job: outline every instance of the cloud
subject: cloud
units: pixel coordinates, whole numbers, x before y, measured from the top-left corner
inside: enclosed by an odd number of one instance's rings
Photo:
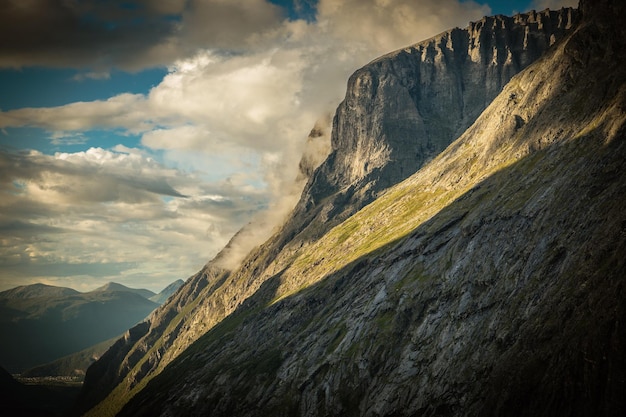
[[[108,68],[113,65],[132,67],[134,53],[152,45],[166,43],[169,38],[174,35],[175,25],[159,15],[157,9],[125,7],[123,2],[100,2],[93,0],[82,1],[44,0],[11,0],[2,2],[0,9],[0,65],[4,67],[40,66]],[[142,19],[143,24],[136,24],[138,16]]]
[[[488,8],[471,1],[431,0],[416,3],[405,0],[320,0],[316,21],[285,20],[275,5],[260,0],[242,1],[213,0],[182,2],[137,2],[143,9],[123,8],[122,3],[89,1],[82,3],[31,0],[5,3],[1,19],[18,16],[26,26],[38,21],[41,46],[18,39],[16,48],[0,40],[0,65],[68,65],[98,68],[96,73],[105,72],[108,64],[122,68],[141,68],[164,61],[170,70],[161,82],[146,94],[123,94],[101,100],[47,108],[23,108],[0,113],[0,128],[38,127],[50,132],[50,139],[60,145],[79,142],[94,129],[141,135],[141,142],[135,149],[120,145],[110,150],[92,148],[87,151],[52,155],[0,152],[1,220],[24,230],[42,228],[39,235],[15,232],[2,241],[0,260],[28,253],[15,268],[35,273],[34,263],[101,265],[112,263],[127,268],[106,279],[155,281],[162,285],[194,272],[220,249],[241,226],[255,219],[231,244],[230,265],[270,235],[297,201],[303,185],[297,166],[307,143],[307,134],[319,120],[321,129],[328,133],[331,115],[345,92],[346,80],[355,69],[380,55],[488,14]],[[307,156],[312,165],[319,163],[329,149],[327,133],[321,141],[309,142]],[[154,29],[133,26],[136,10],[144,10],[147,20],[157,22]],[[96,281],[95,274],[70,277],[73,282]],[[83,18],[94,9],[100,13],[94,22]],[[137,38],[126,44],[121,41],[136,34]],[[0,29],[0,35],[14,32],[10,29]],[[107,27],[107,22],[118,22],[116,27]],[[85,41],[72,38],[85,34]]]
[[[243,189],[227,181],[208,183],[191,173],[165,167],[145,155],[92,148],[85,152],[46,155],[32,151],[17,153],[0,152],[0,231],[0,263],[3,273],[0,283],[1,289],[23,284],[24,278],[86,288],[90,283],[92,288],[110,280],[146,286],[158,290],[177,278],[188,276],[225,245],[229,238],[258,211],[269,204],[262,194]],[[131,282],[142,275],[141,282]],[[65,278],[57,272],[65,270]]]
[[[150,159],[144,159],[137,155],[114,153],[97,148],[92,148],[87,151],[72,154],[58,153],[53,157],[33,152],[26,154],[0,154],[0,178],[6,187],[15,187],[14,181],[25,181],[26,187],[33,187],[29,193],[45,193],[45,201],[53,201],[58,204],[69,203],[86,203],[117,201],[131,203],[141,201],[154,201],[160,195],[179,197],[183,196],[169,185],[168,180],[177,174],[171,170],[165,170]],[[24,189],[24,185],[14,190],[21,193]]]
[[[24,108],[0,113],[0,128],[15,127],[38,127],[50,131],[57,132],[61,131],[70,132],[84,131],[101,128],[121,128],[132,132],[150,129],[154,124],[150,115],[146,110],[145,97],[140,94],[130,94],[126,93],[106,99],[89,102],[77,102],[62,106],[46,108]]]
[[[50,142],[54,145],[66,146],[69,145],[79,145],[86,144],[90,139],[81,132],[69,132],[71,133],[63,132],[53,132],[50,136]]]
[[[291,118],[291,123],[298,122],[300,106],[298,97],[303,85],[302,74],[304,62],[298,50],[267,50],[242,56],[222,57],[208,51],[201,52],[191,59],[175,63],[161,84],[152,89],[147,99],[151,110],[168,117],[205,127],[203,132],[196,131],[191,139],[191,130],[188,125],[174,133],[184,132],[184,143],[177,140],[175,135],[170,136],[171,145],[166,143],[161,131],[145,136],[144,143],[149,146],[154,145],[159,135],[159,143],[166,148],[185,146],[211,148],[218,142],[237,144],[258,149],[270,149],[283,146],[276,138],[283,130],[291,130],[285,120]]]
[[[205,50],[188,60],[175,62],[165,79],[147,95],[135,94],[123,94],[104,100],[81,102],[50,108],[23,108],[0,113],[0,128],[36,127],[55,132],[65,132],[66,137],[72,136],[69,132],[79,132],[95,129],[123,129],[131,133],[145,132],[143,141],[146,146],[165,149],[215,149],[216,144],[238,145],[263,150],[277,150],[285,145],[278,139],[288,134],[303,138],[316,117],[301,105],[300,96],[304,87],[303,68],[307,63],[300,50],[267,50],[254,54],[232,57],[222,57]],[[64,136],[56,133],[55,139]]]
[[[148,67],[166,65],[175,59],[191,56],[197,48],[209,46],[213,48],[245,48],[251,46],[253,37],[280,24],[283,14],[281,9],[264,0],[190,0],[172,0],[168,1],[152,0],[116,1],[104,2],[96,0],[67,1],[61,0],[7,0],[0,3],[0,67],[48,66],[96,69],[94,75],[114,67],[130,70],[137,70]]]
[[[182,15],[181,38],[188,42],[201,47],[206,47],[209,43],[212,48],[225,49],[240,49],[255,45],[255,40],[260,34],[275,29],[284,18],[282,9],[264,0],[192,0]]]
[[[391,51],[430,37],[444,30],[457,26],[463,27],[467,25],[468,21],[490,14],[490,8],[472,1],[460,2],[455,0],[421,1],[417,3],[411,0],[320,0],[318,7],[318,19],[321,25],[325,25],[340,41],[353,43],[368,49],[375,49],[379,51]]]
[[[104,72],[92,72],[80,73],[74,76],[72,80],[79,81],[83,81],[88,79],[95,80],[106,80],[110,79],[110,72],[106,71],[102,71]]]

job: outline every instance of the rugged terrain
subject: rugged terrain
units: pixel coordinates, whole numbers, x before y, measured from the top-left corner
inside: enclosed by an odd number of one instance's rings
[[[220,269],[220,256],[197,274],[146,322],[134,327],[89,369],[77,412],[88,410],[91,415],[305,415],[310,416],[473,415],[624,415],[626,385],[624,280],[626,276],[626,76],[624,57],[626,5],[607,1],[581,1],[581,20],[574,11],[533,13],[513,18],[486,18],[464,30],[457,29],[375,61],[355,73],[334,119],[331,154],[313,173],[296,210],[277,234],[250,254],[237,270]]]

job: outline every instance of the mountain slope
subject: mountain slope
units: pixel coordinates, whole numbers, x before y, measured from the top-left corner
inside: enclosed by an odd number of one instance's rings
[[[157,295],[153,292],[149,290],[145,289],[138,289],[130,288],[121,284],[113,282],[110,282],[92,291],[93,292],[112,292],[117,291],[128,292],[136,294],[148,299]]]
[[[91,346],[78,352],[73,353],[48,363],[31,368],[21,372],[21,377],[30,378],[61,377],[71,377],[79,380],[83,378],[88,367],[94,362],[118,340],[119,336],[112,338]]]
[[[369,79],[376,79],[377,88],[361,94],[359,76],[350,78],[346,99],[338,111],[334,123],[331,155],[312,176],[300,202],[282,229],[261,247],[254,250],[235,271],[228,270],[230,245],[152,315],[147,326],[139,326],[122,339],[88,371],[78,410],[83,411],[109,397],[94,414],[112,413],[199,337],[231,313],[267,281],[281,272],[299,253],[327,231],[354,213],[386,188],[412,174],[427,160],[445,147],[475,119],[515,72],[526,66],[547,49],[553,40],[562,38],[578,18],[575,10],[565,9],[558,12],[533,13],[512,18],[486,18],[464,30],[456,29],[402,51],[382,58],[365,67],[360,73],[370,74]],[[346,155],[361,152],[365,142],[387,144],[388,153],[371,161],[372,172],[350,177],[351,185],[340,178],[349,174],[351,163]],[[434,97],[429,87],[438,72],[450,75],[444,84],[454,92],[451,97]],[[396,96],[404,99],[394,107],[412,103],[406,113],[387,111]],[[432,139],[445,115],[453,129]],[[424,80],[417,84],[410,81],[409,74],[423,74]],[[405,126],[402,137],[391,131],[394,125]],[[397,156],[419,153],[414,160]],[[382,130],[371,130],[380,122],[387,127]],[[459,106],[465,109],[461,115],[451,111]],[[494,73],[500,74],[497,80],[487,76]],[[406,124],[397,118],[405,114]],[[511,60],[497,58],[510,56]]]
[[[408,180],[386,192],[352,217],[345,216],[370,198],[338,200],[336,193],[310,206],[308,191],[296,211],[307,218],[295,216],[280,233],[246,259],[240,270],[228,272],[210,264],[145,324],[133,330],[89,370],[82,404],[107,395],[113,385],[118,385],[92,413],[96,415],[114,414],[134,394],[122,415],[200,414],[225,415],[477,415],[530,415],[589,414],[600,409],[624,411],[619,395],[624,368],[619,353],[625,337],[618,324],[625,311],[618,295],[623,292],[624,214],[624,64],[615,53],[624,46],[615,15],[605,22],[587,12],[587,19],[573,36],[515,79],[458,141]],[[323,165],[317,170],[307,190],[331,183]],[[319,225],[323,210],[336,206],[339,211],[327,210],[329,224]],[[319,227],[306,235],[297,223]],[[600,394],[589,387],[606,387]],[[177,356],[203,333],[195,344]]]
[[[626,7],[608,2],[583,3],[584,21],[574,34],[512,81],[479,118],[454,144],[421,170],[299,252],[226,319],[214,327],[143,388],[122,411],[121,415],[335,415],[546,415],[624,415],[626,365],[623,354],[626,345],[624,281],[626,269],[626,74],[623,54],[626,38],[621,27]]]
[[[301,252],[285,271],[268,282],[233,315],[205,335],[141,391],[122,413],[128,415],[201,414],[210,410],[213,415],[297,414],[302,415],[620,415],[626,410],[623,397],[625,366],[622,353],[626,342],[624,290],[626,238],[626,115],[626,74],[619,54],[625,44],[621,29],[589,17],[585,24],[548,56],[514,79],[458,142],[417,173]],[[608,20],[615,22],[624,17],[623,8]]]

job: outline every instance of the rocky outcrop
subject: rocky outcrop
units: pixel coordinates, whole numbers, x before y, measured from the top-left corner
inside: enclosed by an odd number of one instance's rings
[[[464,29],[453,29],[420,43],[377,59],[354,73],[349,80],[345,99],[338,108],[334,119],[332,137],[332,152],[309,183],[288,227],[296,229],[308,228],[307,236],[317,237],[328,230],[320,224],[333,225],[352,214],[376,197],[380,192],[413,174],[426,162],[438,154],[470,126],[513,76],[537,59],[574,26],[578,18],[577,9],[562,9],[558,11],[531,12],[510,17],[502,16],[486,17]],[[318,221],[310,220],[317,215]]]

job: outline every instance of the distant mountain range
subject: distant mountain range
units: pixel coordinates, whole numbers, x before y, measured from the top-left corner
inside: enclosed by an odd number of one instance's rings
[[[66,373],[68,364],[84,372],[85,368],[108,348],[115,338],[145,318],[183,284],[182,279],[171,284],[158,294],[146,289],[133,289],[117,283],[109,283],[95,290],[84,293],[68,288],[39,284],[17,287],[0,293],[0,365],[12,373],[19,373],[35,366],[45,364],[97,345],[93,351],[88,354],[83,353],[60,364],[43,369],[62,369]]]
[[[138,289],[130,288],[118,283],[110,282],[92,291],[93,292],[112,292],[116,291],[129,292],[139,295],[145,298],[150,299],[157,294],[147,289]]]

